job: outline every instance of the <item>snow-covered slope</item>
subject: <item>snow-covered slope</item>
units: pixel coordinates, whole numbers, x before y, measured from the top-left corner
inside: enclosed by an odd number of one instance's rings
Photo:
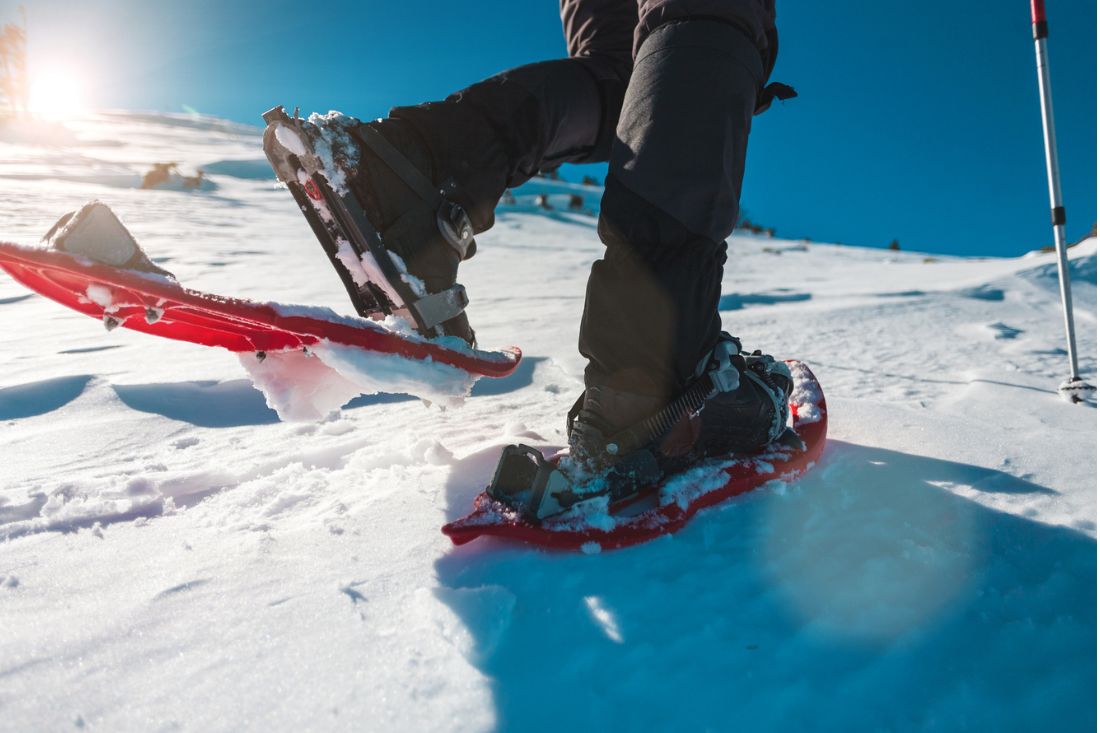
[[[830,441],[822,464],[796,485],[753,493],[700,516],[678,535],[637,548],[594,556],[549,554],[485,541],[454,550],[438,528],[466,511],[506,442],[561,446],[565,413],[581,387],[582,361],[574,349],[588,267],[601,253],[591,214],[561,210],[576,186],[539,181],[517,193],[460,274],[472,297],[470,315],[483,344],[519,344],[528,356],[515,376],[479,383],[463,408],[442,411],[403,395],[366,396],[321,423],[280,423],[231,354],[101,326],[0,279],[0,730],[480,730],[822,730],[1092,730],[1096,719],[1096,411],[1063,403],[1053,391],[1066,372],[1053,254],[1011,259],[962,259],[750,237],[732,239],[722,302],[724,325],[750,346],[808,361],[824,384],[831,408]],[[47,130],[0,128],[0,238],[31,244],[64,212],[96,197],[113,206],[152,257],[192,288],[253,298],[322,305],[349,313],[343,290],[286,191],[277,189],[262,157],[258,130],[216,120],[117,113]],[[1090,379],[1096,372],[1096,241],[1072,249],[1080,351]],[[208,172],[203,191],[139,190],[140,176],[158,160]],[[537,193],[550,193],[551,213],[534,204]],[[580,190],[589,209],[598,202],[598,189]]]

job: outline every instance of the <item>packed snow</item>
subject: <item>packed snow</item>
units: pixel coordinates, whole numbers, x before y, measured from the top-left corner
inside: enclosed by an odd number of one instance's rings
[[[390,374],[386,392],[358,398],[339,412],[322,398],[310,423],[282,422],[230,353],[113,329],[32,294],[0,274],[0,458],[0,730],[740,730],[1095,730],[1096,721],[1096,411],[1059,400],[1055,388],[1067,375],[1054,255],[1038,252],[1019,258],[958,258],[751,236],[732,237],[721,304],[724,326],[751,347],[807,361],[823,384],[830,410],[829,442],[819,465],[796,483],[770,485],[700,514],[678,534],[628,550],[555,554],[483,539],[454,549],[438,528],[469,511],[505,444],[523,442],[549,451],[564,445],[564,415],[579,392],[584,362],[574,349],[588,269],[602,251],[594,230],[599,188],[538,179],[512,193],[460,276],[471,296],[469,315],[482,344],[519,344],[526,358],[512,377],[475,383],[463,407],[426,406]],[[262,156],[259,129],[204,117],[107,112],[49,128],[0,127],[0,239],[33,244],[61,214],[97,197],[114,208],[152,259],[190,287],[226,295],[328,307],[351,314],[343,288],[287,191],[278,187]],[[1096,241],[1071,249],[1078,338],[1086,377],[1096,375]],[[141,190],[141,174],[164,159],[206,174],[203,190]]]
[[[429,360],[415,360],[369,351],[324,340],[304,350],[267,351],[262,360],[250,353],[237,355],[254,386],[263,393],[267,404],[283,421],[313,421],[322,420],[360,395],[376,396],[380,394],[405,393],[416,396],[430,404],[435,401],[444,407],[462,407],[476,379],[463,369]]]

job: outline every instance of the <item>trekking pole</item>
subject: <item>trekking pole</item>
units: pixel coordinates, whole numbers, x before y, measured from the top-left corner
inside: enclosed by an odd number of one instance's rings
[[[1059,386],[1059,393],[1070,402],[1081,402],[1088,393],[1095,392],[1095,387],[1086,383],[1079,374],[1065,231],[1065,209],[1063,203],[1059,168],[1057,154],[1047,47],[1048,27],[1045,11],[1045,0],[1030,0],[1031,4],[1033,35],[1035,42],[1049,190],[1052,220],[1058,263],[1058,270],[1070,367],[1070,377]]]

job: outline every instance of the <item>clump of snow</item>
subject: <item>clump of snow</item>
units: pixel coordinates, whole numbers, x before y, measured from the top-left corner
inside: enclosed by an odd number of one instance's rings
[[[370,282],[381,288],[393,303],[402,303],[402,299],[386,277],[370,251],[365,251],[361,257],[357,255],[351,245],[346,239],[338,238],[337,243],[336,257],[351,275],[354,282],[359,286],[363,286]],[[414,277],[408,275],[403,260],[396,254],[389,252],[388,254],[402,276],[413,288],[417,294],[422,295],[426,292],[421,281]],[[420,283],[418,291],[416,283]]]
[[[110,288],[100,284],[92,283],[87,286],[86,291],[87,298],[94,303],[109,311],[114,304],[113,294]]]
[[[381,319],[380,324],[386,329],[409,338],[422,338],[415,329],[415,326],[406,318],[395,314],[391,314]],[[434,341],[448,348],[456,350],[468,351],[470,348],[468,343],[461,339],[456,337],[444,337]],[[457,339],[458,344],[454,343]]]
[[[350,152],[357,149],[347,130],[348,126],[358,121],[337,111],[331,111],[323,115],[316,113],[310,114],[309,121],[321,131],[322,135],[313,141],[314,152],[325,172],[325,176],[331,188],[339,195],[346,195],[348,192],[346,176],[343,169],[337,162],[337,156],[347,159]]]
[[[275,129],[275,136],[279,144],[297,156],[306,156],[307,150],[298,133],[283,124],[278,124]]]
[[[583,554],[590,555],[599,554],[602,550],[601,546],[598,542],[590,541],[582,544],[580,549]]]
[[[703,495],[722,488],[728,481],[728,476],[723,469],[731,463],[711,461],[683,473],[666,482],[660,489],[659,502],[662,506],[673,503],[686,510],[694,500]]]
[[[822,415],[818,405],[823,398],[821,390],[812,379],[799,378],[800,374],[806,370],[805,366],[797,363],[792,369],[792,375],[794,379],[794,387],[788,402],[797,409],[797,421],[800,425],[821,421]]]
[[[344,266],[351,276],[356,285],[361,287],[367,284],[370,280],[359,257],[354,251],[350,243],[345,239],[339,238],[336,243],[336,257]]]
[[[391,261],[399,273],[402,280],[406,282],[415,294],[422,297],[428,294],[426,285],[423,280],[409,273],[406,263],[396,252],[389,250],[387,252]]]
[[[428,359],[418,360],[323,341],[305,349],[266,352],[263,360],[250,352],[237,355],[256,388],[263,393],[268,405],[285,421],[319,421],[361,394],[371,395],[383,392],[411,394],[446,406],[460,406],[477,378],[466,371]]]
[[[438,466],[450,465],[455,461],[455,455],[439,441],[428,439],[424,439],[414,443],[410,450],[410,456],[414,462]]]
[[[764,460],[758,460],[760,459],[754,461],[757,474],[767,474],[772,472],[775,470],[773,465]]]

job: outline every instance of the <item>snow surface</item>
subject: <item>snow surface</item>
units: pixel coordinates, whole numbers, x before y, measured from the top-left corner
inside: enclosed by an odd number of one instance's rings
[[[103,327],[0,278],[0,614],[0,730],[633,730],[1094,730],[1096,721],[1096,411],[1062,402],[1053,391],[1066,374],[1054,257],[965,259],[752,237],[733,238],[722,298],[724,325],[748,346],[806,360],[823,383],[830,405],[830,440],[821,463],[800,482],[764,488],[701,514],[674,537],[624,551],[551,554],[485,540],[454,550],[438,527],[468,511],[504,444],[521,441],[549,450],[563,445],[564,415],[580,389],[583,362],[574,349],[588,267],[602,252],[593,225],[600,189],[538,180],[517,191],[460,275],[472,298],[469,314],[484,344],[518,343],[528,355],[513,377],[477,382],[463,408],[442,410],[398,394],[365,397],[318,423],[281,423],[229,353]],[[202,291],[350,310],[341,285],[288,194],[266,173],[258,129],[207,118],[114,112],[43,130],[0,127],[0,238],[31,244],[63,213],[97,197],[113,207],[155,261]],[[1086,374],[1096,379],[1096,242],[1072,249],[1078,335]],[[141,171],[165,157],[206,170],[215,187],[201,192],[138,189]],[[581,193],[588,212],[564,211],[570,193]],[[555,210],[541,210],[534,196],[546,193]]]

